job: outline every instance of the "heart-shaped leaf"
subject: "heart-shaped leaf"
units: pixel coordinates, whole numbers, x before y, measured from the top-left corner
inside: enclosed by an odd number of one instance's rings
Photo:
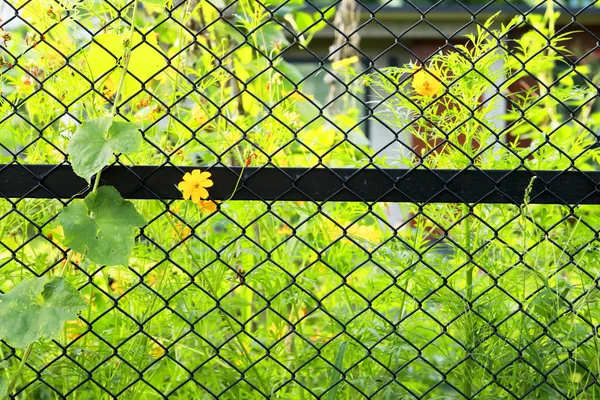
[[[95,263],[109,265],[126,265],[134,245],[135,229],[145,225],[145,220],[136,210],[132,203],[124,200],[116,189],[111,186],[102,186],[95,192],[90,193],[83,202],[73,202],[62,211],[59,219],[64,231],[67,246],[78,252],[85,254]]]
[[[89,120],[80,125],[68,144],[67,149],[74,172],[89,182],[92,176],[102,170],[109,162],[114,153],[132,153],[138,151],[142,142],[142,138],[139,125],[127,122],[114,121],[110,115],[100,118]]]
[[[42,338],[52,339],[58,336],[66,321],[76,319],[78,313],[86,307],[86,303],[80,293],[64,278],[56,277],[49,280],[45,277],[23,280],[8,293],[0,296],[0,339],[4,339],[9,345],[18,348],[23,348]]]

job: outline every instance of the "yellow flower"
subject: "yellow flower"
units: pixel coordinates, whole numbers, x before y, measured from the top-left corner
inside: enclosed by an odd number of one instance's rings
[[[208,121],[208,117],[202,107],[197,104],[195,104],[192,110],[192,116],[195,123],[199,125],[202,125]]]
[[[67,322],[65,326],[66,336],[67,340],[70,342],[76,339],[81,336],[86,332],[87,328],[86,324],[80,319]]]
[[[430,97],[434,97],[444,88],[436,73],[423,70],[419,68],[417,72],[413,76],[412,86],[417,93],[423,96]]]
[[[210,179],[211,173],[207,172],[202,172],[196,169],[189,173],[189,172],[184,175],[182,180],[178,185],[178,189],[183,192],[183,196],[186,200],[191,198],[192,202],[199,204],[201,199],[206,199],[208,196],[208,191],[205,189],[213,186],[213,181]]]
[[[109,76],[104,83],[104,93],[105,97],[109,98],[115,95],[117,87],[110,77]]]
[[[219,201],[205,200],[203,200],[198,203],[201,212],[208,214],[215,212],[217,209],[217,203],[219,203]]]
[[[164,350],[161,346],[156,343],[152,343],[151,349],[148,352],[148,353],[151,357],[156,359],[161,357],[165,354]]]
[[[287,225],[284,225],[277,229],[277,231],[280,235],[281,234],[288,236],[292,235],[293,232],[291,228]]]
[[[157,272],[153,270],[147,276],[147,281],[146,285],[149,286],[151,286],[155,284],[158,278],[158,274]]]
[[[190,228],[178,222],[173,230],[172,237],[175,239],[180,239],[180,238],[189,236],[191,232]]]

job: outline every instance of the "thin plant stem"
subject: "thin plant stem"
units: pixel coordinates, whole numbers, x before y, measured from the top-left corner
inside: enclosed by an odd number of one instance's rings
[[[170,133],[173,121],[172,116],[169,116],[168,123],[165,133],[162,148],[165,149],[168,143]],[[180,75],[177,73],[173,82],[172,90],[173,96],[173,101],[177,100],[177,89],[179,85],[179,79]],[[183,11],[182,24],[186,25],[186,18],[189,18],[190,13],[189,8],[191,1],[188,1]],[[183,33],[183,29],[180,25],[178,32],[178,37],[177,39],[179,48],[182,49]],[[179,107],[177,104],[175,107],[177,110]],[[180,65],[181,67],[181,60]]]
[[[31,353],[34,346],[35,342],[27,346],[17,370],[11,379],[8,385],[7,390],[8,398],[10,398],[10,393],[12,392],[24,369],[27,361]]]
[[[123,66],[118,86],[116,92],[110,115],[112,119],[116,116],[118,109],[118,105],[122,95],[122,92],[127,73],[133,45],[133,41],[136,25],[135,21],[137,8],[138,8],[139,0],[135,0],[133,6],[133,10],[128,42],[123,57]],[[92,192],[96,192],[99,186],[102,170],[96,174]]]

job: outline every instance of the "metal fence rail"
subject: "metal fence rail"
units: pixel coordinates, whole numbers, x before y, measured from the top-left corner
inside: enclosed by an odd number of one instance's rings
[[[143,0],[7,0],[0,7],[0,340],[0,399],[102,399],[107,398],[262,399],[600,399],[600,295],[599,238],[600,170],[598,83],[600,79],[598,5],[596,1],[403,1],[400,7],[392,1]],[[70,236],[66,214],[88,219],[107,231],[91,232],[86,241],[108,235],[115,246],[79,251],[85,239]],[[178,183],[196,169],[211,173],[207,198],[184,201]],[[46,280],[36,291],[19,285],[38,285],[36,277],[71,284],[77,291],[53,296]],[[136,232],[125,262],[94,262],[128,245],[128,231]],[[107,200],[93,200],[101,188],[116,187],[120,212]],[[102,118],[111,118],[105,130],[97,129]],[[116,228],[105,225],[114,216]]]
[[[266,168],[216,167],[209,169],[217,182],[211,192],[211,197],[216,200],[315,201],[361,202],[468,203],[497,203],[520,204],[524,203],[526,190],[531,185],[529,204],[562,204],[567,205],[600,204],[600,195],[598,188],[600,173],[593,171],[436,170],[404,169],[349,169]],[[0,171],[0,178],[5,186],[2,195],[7,198],[84,198],[90,189],[86,181],[74,174],[70,167],[53,165],[4,165]],[[194,167],[163,167],[145,166],[127,167],[111,166],[104,172],[101,182],[118,188],[124,197],[130,199],[157,199],[172,200],[181,198],[181,192],[172,185],[183,173],[192,171]]]

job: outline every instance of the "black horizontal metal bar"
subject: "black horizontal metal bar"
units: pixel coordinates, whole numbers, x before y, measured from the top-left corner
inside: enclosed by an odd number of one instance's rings
[[[523,204],[525,191],[535,176],[530,195],[530,203],[547,204],[600,204],[600,172],[565,171],[495,170],[474,170],[384,169],[272,168],[246,168],[232,200],[333,201],[476,203],[504,203]],[[89,190],[87,182],[75,175],[69,165],[35,165],[8,164],[0,166],[0,196],[6,198],[60,198],[83,197]],[[110,166],[101,175],[101,185],[114,185],[126,199],[177,199],[182,197],[176,186],[185,172],[191,171],[195,167]],[[234,190],[242,167],[214,167],[209,169],[215,186],[210,189],[211,198],[217,200],[228,199]]]

